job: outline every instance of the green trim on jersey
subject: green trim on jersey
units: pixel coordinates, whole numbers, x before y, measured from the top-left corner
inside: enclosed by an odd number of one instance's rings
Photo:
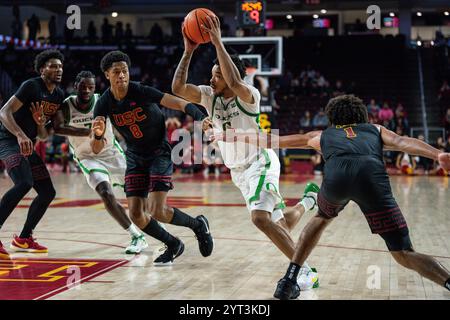
[[[239,103],[237,96],[235,99],[236,103],[236,104],[241,111],[247,115],[251,117],[257,117],[259,118],[260,113],[252,113],[248,111],[245,110],[243,106]],[[258,124],[258,121],[257,122]]]
[[[116,149],[120,152],[122,156],[126,159],[126,156],[122,148],[118,142],[115,136],[114,135],[114,139],[113,144]]]
[[[218,97],[219,96],[214,96],[212,104],[212,110],[211,119],[213,119],[215,108],[216,101]]]
[[[262,149],[262,152],[265,158],[266,162],[264,169],[261,175],[260,176],[258,183],[255,193],[252,197],[249,198],[249,203],[251,203],[260,199],[260,194],[262,190],[267,172],[271,165],[270,157],[265,149]]]

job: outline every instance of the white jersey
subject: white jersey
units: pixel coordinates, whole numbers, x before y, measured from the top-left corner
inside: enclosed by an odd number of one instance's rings
[[[72,152],[79,160],[87,158],[102,158],[109,157],[114,154],[115,148],[121,149],[115,138],[110,120],[106,118],[106,129],[104,137],[107,139],[104,147],[101,152],[97,154],[93,153],[90,143],[90,139],[85,136],[81,137],[73,136],[68,136],[69,141]],[[76,108],[77,101],[76,100],[76,96],[70,96],[63,101],[69,106],[63,110],[65,119],[65,123],[71,126],[79,128],[91,128],[94,120],[93,116],[95,104],[101,95],[95,93],[89,107],[86,111],[82,111]]]
[[[233,97],[225,100],[222,96],[214,96],[213,89],[209,86],[199,86],[201,93],[201,100],[200,104],[204,106],[212,119],[215,130],[221,132],[227,129],[234,129],[246,132],[260,132],[259,122],[260,104],[261,96],[258,90],[254,87],[250,87],[253,95],[254,103],[252,104],[244,102],[238,97]],[[229,169],[246,167],[262,156],[261,151],[258,147],[241,142],[231,143],[226,143],[220,140],[218,144],[225,164]]]

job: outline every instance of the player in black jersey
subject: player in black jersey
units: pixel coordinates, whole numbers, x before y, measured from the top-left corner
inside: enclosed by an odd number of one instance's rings
[[[0,159],[4,161],[9,174],[14,184],[12,188],[5,193],[0,203],[0,228],[17,205],[32,187],[37,192],[37,196],[31,204],[25,224],[19,238],[15,235],[10,247],[15,251],[36,252],[47,252],[47,248],[38,244],[32,236],[32,232],[40,221],[55,196],[55,191],[46,166],[34,150],[34,146],[37,136],[44,139],[47,137],[46,120],[55,114],[64,98],[64,93],[58,86],[62,79],[64,57],[58,50],[46,50],[37,55],[34,62],[35,70],[41,76],[24,81],[18,90],[8,101],[0,111]],[[0,259],[10,257],[0,242]]]
[[[300,268],[318,242],[323,231],[345,206],[352,200],[358,204],[367,220],[372,233],[379,234],[384,240],[391,254],[398,263],[443,286],[450,290],[450,273],[435,258],[414,251],[409,236],[409,231],[405,220],[392,194],[389,178],[383,162],[383,149],[393,150],[437,160],[445,170],[450,170],[450,153],[444,153],[420,140],[412,138],[400,136],[382,126],[369,124],[366,107],[360,99],[352,95],[343,95],[330,100],[325,109],[330,125],[326,130],[288,136],[250,137],[249,142],[255,144],[276,142],[280,148],[312,148],[322,152],[325,161],[323,182],[318,197],[318,214],[310,220],[303,230],[296,246],[296,251],[285,276],[279,281],[274,296],[280,299],[295,299],[301,294],[296,280]]]
[[[107,78],[110,82],[110,86],[97,101],[94,112],[93,135],[91,142],[92,148],[95,153],[100,152],[104,145],[105,120],[108,116],[113,125],[124,138],[127,146],[126,154],[127,166],[125,178],[125,191],[127,196],[130,217],[135,224],[146,233],[163,242],[167,245],[167,250],[153,262],[157,265],[171,264],[184,250],[184,244],[177,238],[168,233],[156,220],[166,223],[188,227],[193,230],[197,238],[201,254],[206,257],[212,253],[213,247],[213,240],[210,233],[207,219],[202,215],[194,218],[176,208],[166,206],[167,192],[173,188],[171,178],[173,167],[171,156],[171,149],[166,136],[165,120],[158,104],[173,109],[180,110],[192,116],[195,121],[203,121],[204,130],[212,123],[196,106],[172,95],[161,92],[155,88],[143,85],[133,81],[129,81],[129,68],[131,63],[128,55],[119,51],[111,51],[103,57],[101,63],[101,68]],[[147,199],[149,192],[148,206],[151,216],[145,213]]]

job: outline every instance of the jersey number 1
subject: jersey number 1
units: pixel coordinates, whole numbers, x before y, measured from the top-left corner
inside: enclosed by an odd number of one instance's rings
[[[352,127],[346,127],[348,128],[344,128],[345,133],[346,131],[347,138],[355,138],[357,136]]]

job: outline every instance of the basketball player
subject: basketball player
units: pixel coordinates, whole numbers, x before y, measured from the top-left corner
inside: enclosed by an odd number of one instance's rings
[[[171,177],[173,169],[170,146],[167,140],[164,116],[157,104],[173,109],[182,111],[192,116],[195,121],[202,121],[205,128],[210,124],[206,116],[194,105],[172,95],[163,93],[152,87],[146,86],[129,80],[129,68],[131,63],[128,55],[119,51],[113,51],[106,54],[101,61],[101,68],[111,85],[97,101],[94,112],[93,135],[91,141],[92,151],[98,155],[106,145],[105,136],[106,125],[105,121],[108,117],[112,124],[124,138],[127,144],[126,157],[127,166],[125,178],[125,188],[131,220],[144,232],[166,244],[167,250],[155,260],[153,264],[160,265],[170,264],[184,251],[184,244],[161,227],[157,221],[187,227],[193,230],[197,238],[201,254],[206,257],[212,253],[213,243],[207,219],[202,215],[194,218],[176,208],[168,207],[166,203],[168,191],[173,188]],[[145,214],[145,205],[150,191],[149,205],[151,216]]]
[[[400,136],[382,126],[369,124],[367,109],[360,99],[352,95],[343,95],[330,100],[325,110],[330,124],[329,129],[309,133],[271,138],[279,138],[278,144],[282,148],[312,148],[323,153],[325,161],[323,182],[318,197],[318,214],[312,218],[302,231],[292,260],[285,276],[278,283],[274,296],[279,299],[296,299],[301,291],[295,280],[301,266],[318,242],[323,231],[346,205],[351,199],[358,204],[366,218],[372,233],[381,235],[394,259],[401,265],[417,272],[421,275],[450,290],[450,273],[435,258],[414,251],[409,235],[407,224],[397,203],[392,194],[389,179],[383,161],[383,148],[437,160],[444,169],[450,169],[450,154],[442,152],[418,139]]]
[[[219,141],[219,147],[225,164],[231,171],[232,182],[240,189],[253,222],[290,260],[294,254],[295,244],[289,232],[297,223],[305,211],[312,210],[316,203],[316,194],[319,188],[314,184],[308,184],[303,198],[297,205],[283,215],[284,202],[278,191],[279,187],[280,163],[278,158],[273,150],[254,147],[248,148],[243,143],[227,144]],[[198,45],[190,41],[187,37],[183,26],[182,30],[185,48],[184,53],[175,73],[172,83],[172,91],[177,95],[189,101],[203,105],[207,110],[216,130],[222,131],[228,128],[259,131],[260,95],[258,90],[244,81],[245,73],[245,67],[242,61],[236,56],[230,56],[227,52],[221,39],[220,24],[219,19],[207,17],[210,28],[203,26],[204,30],[209,33],[212,44],[216,47],[217,58],[214,62],[210,86],[187,84],[187,75],[191,58]],[[317,284],[317,275],[305,264],[304,272],[299,278],[301,284],[305,290]]]
[[[105,146],[99,154],[93,154],[89,137],[93,121],[93,109],[99,97],[95,92],[95,75],[88,71],[82,71],[76,77],[74,87],[77,94],[65,99],[60,109],[53,119],[55,134],[68,136],[70,148],[90,187],[99,194],[109,214],[131,235],[131,244],[124,250],[128,254],[138,254],[148,246],[144,236],[130,220],[123,207],[115,197],[112,186],[123,186],[126,164],[123,151],[115,139],[110,121],[106,120]]]
[[[37,137],[44,139],[48,136],[45,126],[47,119],[55,114],[64,98],[64,93],[58,86],[62,78],[64,56],[57,50],[46,50],[37,55],[34,62],[35,71],[41,76],[24,81],[18,90],[0,110],[0,160],[4,161],[10,177],[14,184],[4,195],[0,203],[0,228],[18,204],[32,187],[37,192],[37,196],[31,203],[25,224],[19,236],[14,235],[10,248],[14,251],[19,251],[35,253],[43,253],[48,252],[47,248],[37,243],[31,234],[43,216],[55,196],[55,191],[48,171],[43,161],[34,150],[34,145]],[[0,258],[9,259],[8,254],[0,242]]]

